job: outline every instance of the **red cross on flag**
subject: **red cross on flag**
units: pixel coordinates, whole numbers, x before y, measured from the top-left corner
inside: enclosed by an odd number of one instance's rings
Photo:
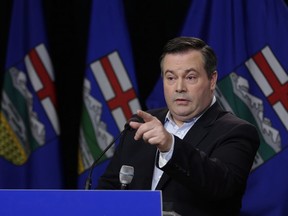
[[[53,69],[52,71],[51,65],[52,65],[46,49],[44,45],[40,44],[35,48],[30,51],[25,57],[25,62],[28,74],[31,81],[32,85],[40,100],[48,117],[51,122],[55,131],[58,136],[60,132],[59,125],[57,119],[56,104],[55,91]]]
[[[133,87],[126,70],[123,65],[121,59],[116,51],[112,53],[91,64],[91,69],[105,99],[118,126],[119,130],[122,130],[126,122],[132,115],[132,114],[136,113],[137,109],[140,109],[140,105]]]

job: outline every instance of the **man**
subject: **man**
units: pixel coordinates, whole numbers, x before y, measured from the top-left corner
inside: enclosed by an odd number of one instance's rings
[[[200,39],[187,37],[179,37],[168,42],[160,59],[163,81],[165,99],[168,108],[152,110],[146,112],[139,110],[136,115],[141,118],[141,122],[130,122],[129,125],[136,130],[129,131],[123,136],[115,154],[103,176],[99,180],[98,189],[120,189],[119,172],[122,165],[134,166],[134,177],[128,189],[161,190],[163,199],[163,210],[174,211],[181,215],[218,215],[225,216],[238,215],[241,207],[241,200],[246,186],[246,182],[256,153],[259,146],[259,137],[254,126],[221,109],[214,95],[217,78],[217,59],[213,50]]]

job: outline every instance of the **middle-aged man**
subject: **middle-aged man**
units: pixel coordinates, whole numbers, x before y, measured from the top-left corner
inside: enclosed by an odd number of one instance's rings
[[[141,122],[132,121],[128,124],[135,130],[128,130],[122,137],[114,156],[103,175],[99,180],[97,189],[120,189],[119,174],[122,165],[133,166],[135,171],[133,180],[129,185],[128,190],[162,190],[163,210],[176,212],[181,215],[197,216],[212,215],[230,216],[239,214],[241,207],[241,202],[246,186],[247,179],[256,153],[259,146],[259,136],[254,126],[221,108],[214,95],[217,78],[217,59],[213,49],[200,39],[191,37],[179,37],[169,41],[164,48],[160,61],[162,73],[165,99],[167,104],[167,108],[145,111],[138,110],[137,115]]]

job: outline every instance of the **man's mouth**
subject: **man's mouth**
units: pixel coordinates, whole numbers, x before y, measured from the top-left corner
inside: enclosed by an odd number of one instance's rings
[[[189,102],[187,99],[179,98],[174,101],[179,105],[186,104]]]

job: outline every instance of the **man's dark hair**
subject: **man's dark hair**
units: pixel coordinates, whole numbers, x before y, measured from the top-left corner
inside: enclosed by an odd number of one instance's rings
[[[163,69],[162,65],[164,57],[168,54],[184,53],[193,50],[197,50],[201,52],[203,57],[204,63],[204,67],[207,73],[209,80],[212,76],[212,74],[217,68],[217,58],[215,53],[211,47],[207,45],[204,41],[198,38],[192,37],[178,37],[171,40],[164,46],[162,54],[160,57],[160,61],[161,69],[162,71]],[[162,73],[163,75],[163,70]]]

